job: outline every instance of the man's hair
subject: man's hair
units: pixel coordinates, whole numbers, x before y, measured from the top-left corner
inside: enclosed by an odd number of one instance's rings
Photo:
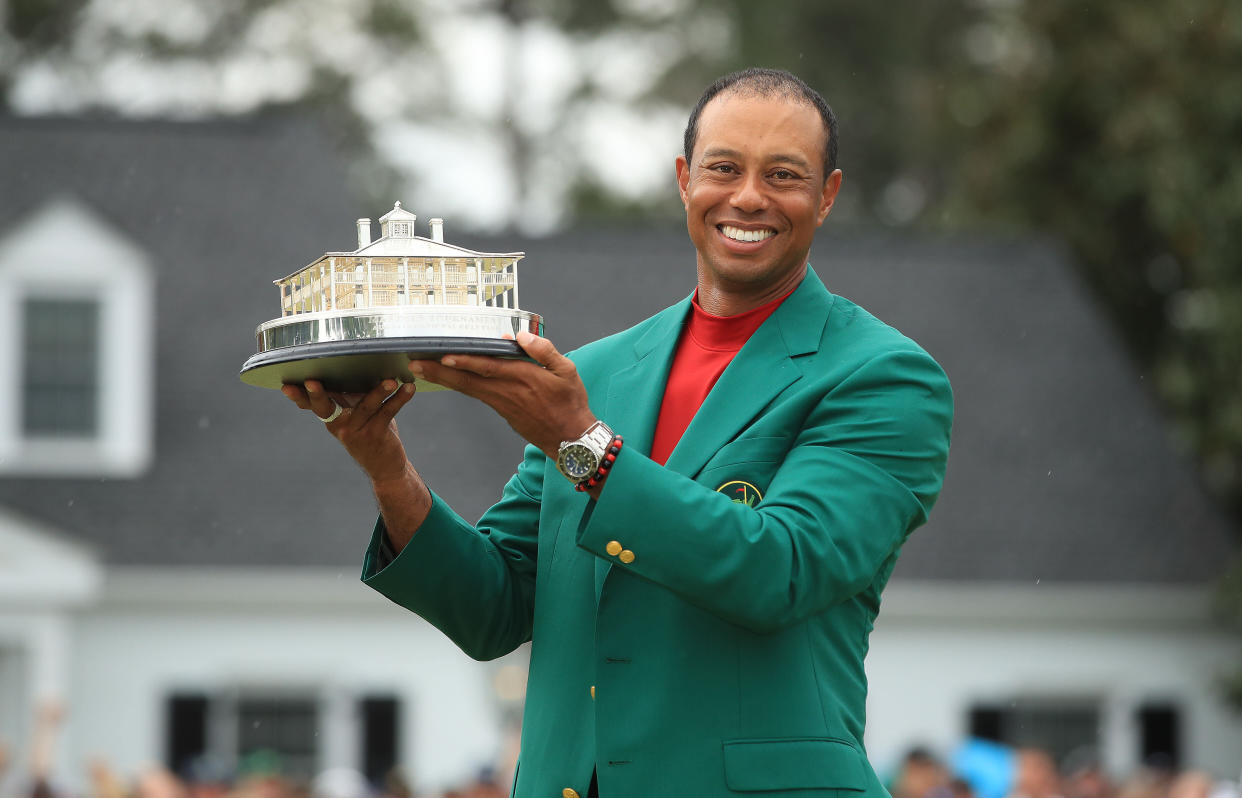
[[[836,168],[838,149],[838,124],[836,116],[829,105],[820,94],[790,72],[764,68],[750,68],[723,76],[707,87],[690,114],[684,136],[684,156],[689,163],[697,140],[699,118],[706,105],[718,95],[728,92],[751,96],[787,98],[810,105],[819,113],[825,132],[823,159],[825,166],[825,180]]]

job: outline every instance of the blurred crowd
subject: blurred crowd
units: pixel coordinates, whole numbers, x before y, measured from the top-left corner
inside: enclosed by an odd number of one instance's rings
[[[329,768],[310,778],[291,775],[282,767],[281,757],[273,751],[259,750],[246,755],[231,772],[207,757],[189,762],[176,773],[163,765],[152,765],[130,774],[119,773],[106,761],[98,758],[86,763],[86,788],[81,791],[66,790],[53,779],[56,746],[64,715],[60,705],[49,703],[38,708],[30,738],[28,762],[14,762],[7,742],[0,738],[0,798],[506,798],[509,794],[508,776],[487,765],[459,784],[430,793],[417,793],[400,768],[394,768],[377,784],[370,783],[362,773],[348,768]]]
[[[1191,769],[1179,769],[1157,760],[1119,778],[1108,773],[1092,752],[1078,751],[1059,762],[1048,751],[1033,747],[1009,749],[990,743],[972,743],[958,748],[953,755],[943,759],[924,748],[912,748],[901,761],[888,786],[893,798],[1242,798],[1238,784],[1222,775]],[[980,750],[987,751],[989,760],[981,758]]]
[[[399,770],[392,770],[380,784],[372,784],[358,771],[341,768],[328,769],[311,778],[298,778],[282,773],[279,755],[261,751],[245,757],[232,774],[208,761],[191,762],[180,774],[156,765],[131,774],[119,774],[102,759],[88,763],[88,786],[82,794],[63,791],[52,779],[54,752],[62,712],[56,707],[45,707],[39,714],[32,734],[28,763],[12,762],[9,749],[0,740],[0,785],[7,785],[0,798],[502,798],[509,794],[507,778],[488,766],[456,787],[418,795]],[[1242,798],[1238,774],[1214,774],[1192,769],[1180,769],[1156,762],[1119,777],[1109,774],[1089,752],[1077,752],[1059,763],[1048,751],[1033,747],[1013,749],[976,740],[960,747],[943,759],[927,748],[912,748],[895,767],[887,785],[894,798]]]

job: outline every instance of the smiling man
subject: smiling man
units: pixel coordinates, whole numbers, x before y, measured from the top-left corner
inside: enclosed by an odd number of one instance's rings
[[[471,656],[488,660],[533,640],[516,796],[794,796],[885,795],[863,750],[866,684],[863,662],[882,591],[906,536],[925,521],[942,485],[953,406],[945,374],[920,347],[849,301],[829,293],[807,263],[814,235],[829,213],[841,184],[835,116],[822,97],[790,73],[756,69],[727,75],[708,88],[690,117],[676,175],[697,257],[695,293],[635,327],[563,357],[547,340],[523,333],[517,340],[537,363],[459,356],[410,363],[414,374],[485,401],[532,444],[500,501],[472,526],[426,488],[398,438],[393,418],[414,392],[391,381],[362,397],[331,396],[316,383],[284,388],[289,399],[318,415],[369,475],[381,513],[364,561],[364,582],[432,622]]]

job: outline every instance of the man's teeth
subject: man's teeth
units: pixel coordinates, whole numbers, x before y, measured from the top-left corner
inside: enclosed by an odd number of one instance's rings
[[[720,230],[727,237],[734,240],[745,242],[755,242],[764,240],[774,235],[774,231],[769,229],[753,230],[746,230],[726,225],[721,225]]]

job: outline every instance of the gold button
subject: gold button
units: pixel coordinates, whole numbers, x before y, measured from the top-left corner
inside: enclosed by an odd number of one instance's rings
[[[618,559],[625,564],[629,564],[633,562],[635,558],[634,553],[630,550],[626,549],[619,552]]]
[[[565,788],[562,792],[563,798],[579,798],[579,794],[574,789],[570,788]]]
[[[616,556],[622,552],[623,548],[619,541],[614,540],[607,543],[605,549],[608,555],[612,556]]]
[[[590,694],[592,699],[594,700],[595,698],[595,693],[596,689],[594,685],[593,685],[591,686],[590,687]]]

